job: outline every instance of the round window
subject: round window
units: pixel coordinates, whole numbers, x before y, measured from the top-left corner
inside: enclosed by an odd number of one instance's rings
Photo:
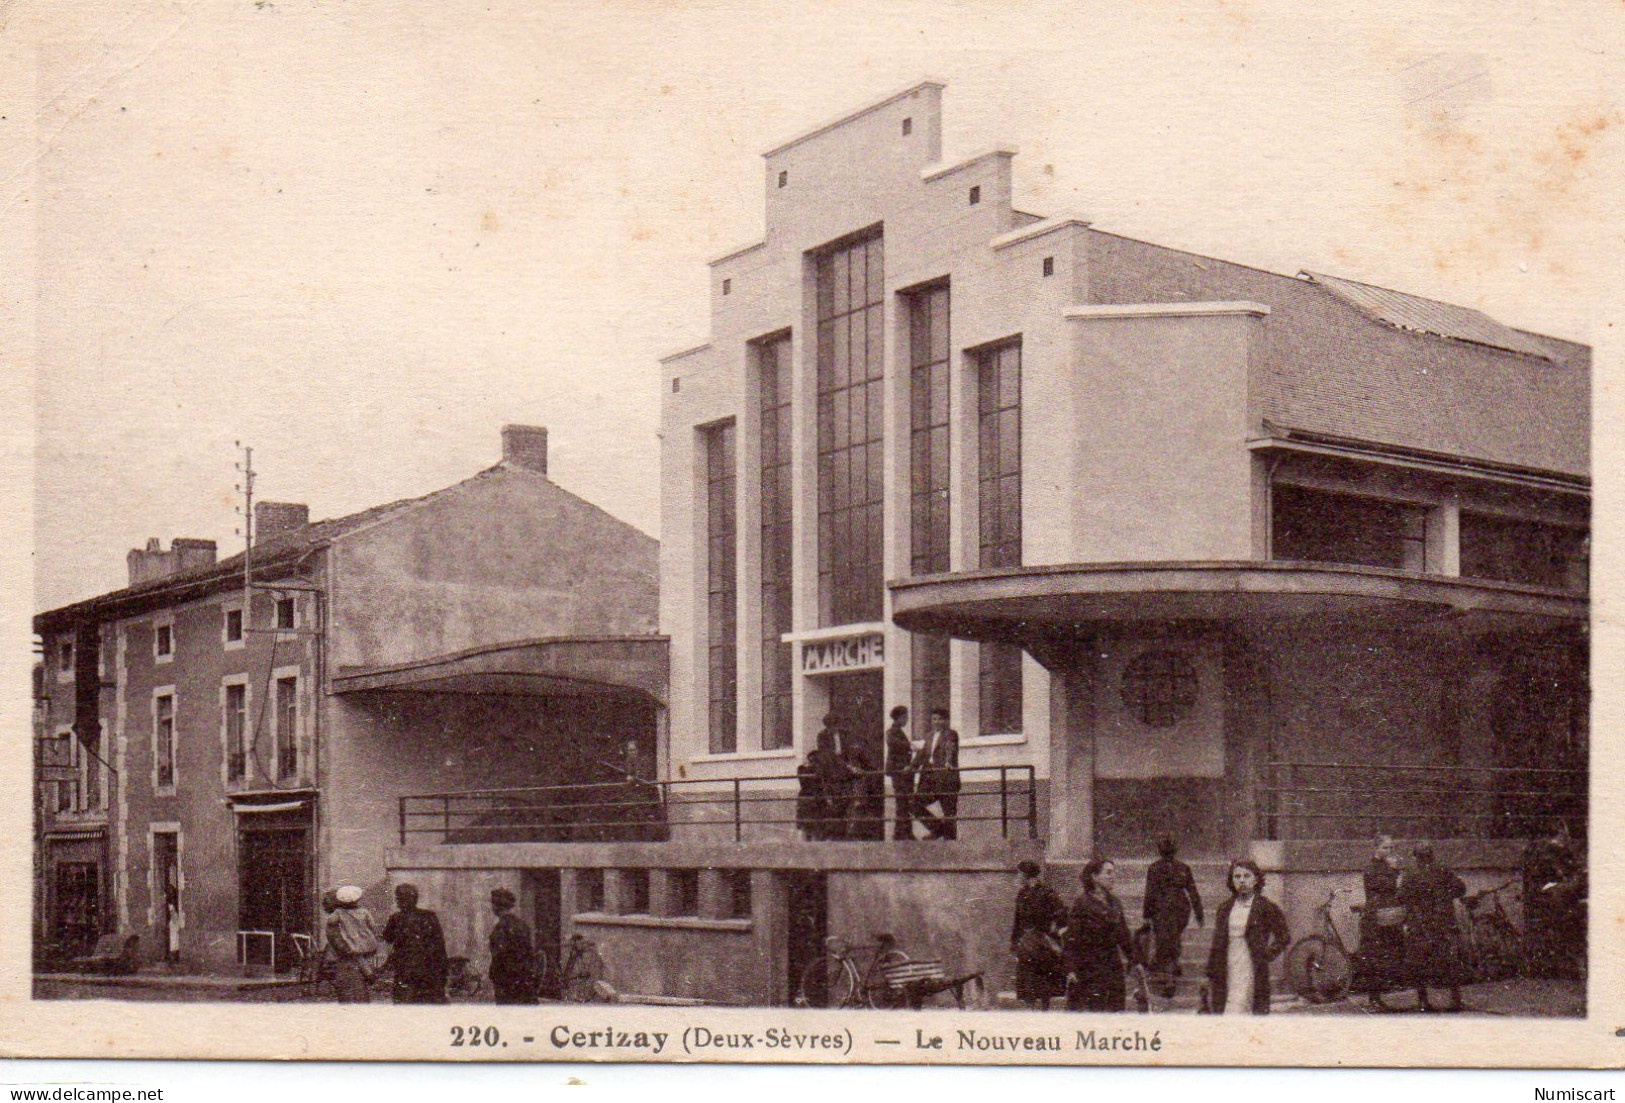
[[[1198,696],[1198,676],[1194,666],[1182,653],[1169,650],[1153,650],[1141,654],[1128,664],[1123,673],[1121,691],[1123,703],[1130,713],[1151,727],[1170,727],[1189,713]]]

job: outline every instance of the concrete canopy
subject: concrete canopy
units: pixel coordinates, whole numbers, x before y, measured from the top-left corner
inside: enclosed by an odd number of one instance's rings
[[[1246,561],[1082,564],[957,572],[890,582],[893,621],[906,630],[972,640],[1014,642],[1035,647],[1089,635],[1108,626],[1177,622],[1269,624],[1294,622],[1343,627],[1362,624],[1472,632],[1542,632],[1585,625],[1589,605],[1585,596],[1521,585],[1439,576],[1421,576],[1396,570],[1315,563]]]
[[[333,693],[394,692],[446,694],[497,694],[537,696],[637,697],[663,706],[667,700],[667,637],[653,636],[566,637],[505,643],[388,666],[341,668],[332,680]]]

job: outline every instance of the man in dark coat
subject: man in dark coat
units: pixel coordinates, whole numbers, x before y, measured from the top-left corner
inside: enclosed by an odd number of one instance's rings
[[[1444,1009],[1452,1012],[1462,1010],[1461,985],[1468,977],[1453,903],[1467,894],[1465,884],[1457,875],[1437,864],[1431,843],[1419,842],[1414,848],[1415,866],[1402,875],[1398,891],[1399,904],[1405,908],[1404,927],[1406,968],[1417,991],[1419,1005],[1425,1011],[1435,1010],[1428,997],[1428,987],[1443,987],[1449,990],[1450,1004]]]
[[[822,729],[817,733],[815,748],[808,756],[808,763],[813,769],[820,798],[819,839],[838,840],[846,837],[847,819],[851,801],[851,770],[841,752],[843,734],[839,718],[833,714],[825,715]]]
[[[1377,1011],[1386,1012],[1393,1009],[1383,999],[1383,994],[1402,983],[1404,947],[1403,940],[1403,909],[1399,907],[1398,888],[1400,878],[1393,840],[1388,836],[1380,836],[1376,841],[1373,856],[1363,875],[1364,903],[1360,918],[1359,977],[1367,989],[1370,1006]]]
[[[913,840],[914,805],[916,784],[913,761],[914,749],[907,731],[909,711],[906,706],[896,706],[890,711],[891,724],[884,734],[885,772],[891,783],[895,804],[893,834],[894,840]]]
[[[1017,957],[1016,996],[1030,1009],[1048,1011],[1052,998],[1064,994],[1066,971],[1057,936],[1066,918],[1066,907],[1058,893],[1043,881],[1038,863],[1024,859],[1017,867],[1021,882],[1016,899],[1010,951]]]
[[[490,962],[489,973],[497,1004],[537,1004],[539,1000],[534,946],[530,927],[515,915],[516,897],[509,889],[499,887],[491,892],[491,904],[496,917],[496,923],[489,935]]]
[[[851,798],[846,838],[856,840],[884,840],[885,784],[883,769],[883,732],[876,730],[849,731],[841,729],[842,758],[851,773]]]
[[[938,707],[930,711],[931,732],[914,759],[919,778],[915,814],[926,827],[931,839],[957,839],[957,810],[960,787],[958,768],[959,735],[947,725],[949,718],[947,709]],[[941,815],[933,814],[929,809],[934,803],[940,807]]]
[[[395,895],[399,910],[390,917],[380,938],[392,946],[387,965],[393,976],[393,998],[395,1003],[447,1003],[446,983],[448,962],[442,929],[435,912],[418,908],[419,893],[415,886],[404,883],[396,888]]]
[[[1165,838],[1158,842],[1159,859],[1151,864],[1147,871],[1143,907],[1143,918],[1151,923],[1154,940],[1154,950],[1151,965],[1153,972],[1169,978],[1180,975],[1180,959],[1182,936],[1193,914],[1199,927],[1204,923],[1203,905],[1190,867],[1176,858],[1177,848],[1173,839]]]

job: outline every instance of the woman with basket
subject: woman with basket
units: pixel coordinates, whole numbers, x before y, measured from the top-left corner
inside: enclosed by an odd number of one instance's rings
[[[1017,865],[1021,883],[1015,902],[1015,914],[1011,937],[1011,949],[1017,960],[1016,995],[1031,1010],[1048,1011],[1053,998],[1065,994],[1065,970],[1058,935],[1066,915],[1065,906],[1058,893],[1042,880],[1040,866],[1031,860],[1024,860]]]

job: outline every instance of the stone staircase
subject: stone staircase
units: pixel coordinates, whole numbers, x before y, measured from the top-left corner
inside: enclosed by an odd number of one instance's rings
[[[1171,1000],[1153,993],[1151,1011],[1190,1011],[1197,1008],[1212,937],[1212,918],[1218,904],[1229,896],[1224,881],[1229,862],[1222,860],[1184,859],[1191,868],[1202,901],[1206,925],[1197,928],[1194,921],[1185,930],[1181,948],[1181,971]],[[1144,923],[1142,919],[1146,873],[1153,860],[1148,858],[1113,859],[1117,868],[1114,891],[1124,908],[1131,932],[1136,931]],[[1069,903],[1081,890],[1079,875],[1085,863],[1080,861],[1056,861],[1046,865],[1045,878]]]

